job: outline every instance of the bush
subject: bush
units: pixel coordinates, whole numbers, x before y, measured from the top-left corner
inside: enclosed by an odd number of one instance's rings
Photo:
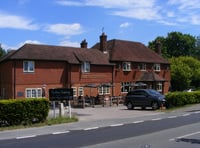
[[[187,104],[191,104],[200,103],[200,91],[196,91],[192,92],[175,92],[169,93],[166,95],[166,99],[169,105],[172,106],[183,106]]]
[[[49,101],[46,99],[19,99],[15,100],[11,99],[13,100],[1,100],[0,103],[0,126],[8,126],[19,125],[23,124],[24,125],[36,123],[43,122],[45,121],[48,115],[49,109]]]

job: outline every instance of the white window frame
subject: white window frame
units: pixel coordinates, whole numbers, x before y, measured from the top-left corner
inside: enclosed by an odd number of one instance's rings
[[[84,96],[84,88],[83,87],[79,87],[78,90],[78,96]]]
[[[131,84],[132,86],[132,82],[122,82],[121,85],[121,92],[124,93],[129,92],[132,88]]]
[[[26,96],[26,98],[42,98],[42,88],[26,88],[25,92]]]
[[[77,88],[76,87],[72,87],[73,91],[73,97],[77,97]]]
[[[33,61],[23,61],[23,72],[29,72],[27,73],[31,72],[34,72],[35,70],[35,62]]]
[[[110,87],[108,86],[101,86],[103,87],[99,87],[98,90],[99,95],[103,95],[110,94]]]
[[[160,67],[161,67],[160,64],[154,64],[154,71],[160,71],[161,70]]]
[[[141,63],[138,65],[138,69],[142,71],[146,71],[146,64],[145,63]]]
[[[131,62],[124,62],[123,61],[122,66],[123,71],[131,71]]]
[[[162,92],[162,90],[163,86],[161,82],[158,82],[156,85],[156,87],[157,91]]]
[[[83,62],[81,66],[82,72],[90,72],[90,62]]]

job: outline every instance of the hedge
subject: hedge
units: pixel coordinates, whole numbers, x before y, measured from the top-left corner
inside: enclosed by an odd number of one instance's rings
[[[169,93],[166,95],[166,99],[167,101],[170,106],[183,106],[187,104],[195,104],[200,103],[200,91],[196,91],[192,92],[173,92]]]
[[[7,126],[20,125],[24,125],[36,123],[43,122],[45,121],[48,115],[49,111],[49,102],[48,100],[43,98],[39,99],[31,99],[25,98],[27,99],[20,99],[2,100],[0,102],[0,126]]]

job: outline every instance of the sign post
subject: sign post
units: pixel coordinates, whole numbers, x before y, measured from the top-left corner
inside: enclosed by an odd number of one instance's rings
[[[70,100],[73,100],[73,89],[71,88],[57,88],[55,89],[49,89],[49,100],[52,101],[53,101],[54,114],[54,118],[56,117],[55,108],[55,101],[64,101],[62,100],[68,101],[69,109],[69,115],[71,119],[71,104]]]

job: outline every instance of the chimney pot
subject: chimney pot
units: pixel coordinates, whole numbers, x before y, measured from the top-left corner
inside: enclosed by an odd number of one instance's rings
[[[81,48],[87,48],[87,44],[88,44],[85,38],[81,43],[80,46],[81,44]]]
[[[103,32],[101,36],[100,37],[100,50],[104,53],[108,52],[107,51],[107,37],[105,33]]]
[[[156,44],[155,42],[156,46],[155,49],[157,54],[161,55],[161,44],[160,40],[156,40]]]

